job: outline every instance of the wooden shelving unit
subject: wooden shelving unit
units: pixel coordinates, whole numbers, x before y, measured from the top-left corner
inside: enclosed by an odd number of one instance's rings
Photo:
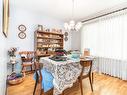
[[[38,57],[41,57],[53,55],[55,50],[58,49],[63,49],[63,40],[64,36],[63,38],[64,35],[59,33],[49,32],[39,31],[35,31],[35,37],[34,35],[35,38],[34,47]]]

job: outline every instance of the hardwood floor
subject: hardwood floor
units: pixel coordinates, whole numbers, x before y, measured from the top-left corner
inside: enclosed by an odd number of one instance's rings
[[[127,95],[127,81],[119,80],[121,79],[116,78],[106,75],[100,74],[102,75],[100,75],[96,73],[95,75],[94,73],[94,85],[93,83],[94,92],[92,93],[90,86],[89,81],[88,79],[84,79],[83,82],[84,95]],[[33,90],[34,86],[33,74],[30,74],[28,77],[27,75],[23,83],[16,85],[12,86],[8,86],[8,95],[32,95]],[[67,95],[80,95],[80,89],[81,88],[77,87],[73,89],[66,94]]]

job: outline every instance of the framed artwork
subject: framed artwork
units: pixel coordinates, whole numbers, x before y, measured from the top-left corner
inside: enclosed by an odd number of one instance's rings
[[[20,32],[18,35],[20,39],[25,39],[26,37],[26,33],[24,32]]]
[[[67,36],[68,36],[68,32],[65,32],[64,35]]]
[[[26,28],[26,26],[22,24],[18,26],[18,30],[21,32],[18,34],[18,36],[20,39],[25,39],[26,37],[26,32],[25,34]]]
[[[19,25],[18,29],[20,29],[18,30],[22,32],[26,31],[26,26],[22,24],[20,25]]]
[[[67,36],[63,39],[66,41],[68,41],[68,37]]]
[[[65,32],[64,35],[65,36],[64,40],[67,41],[68,41],[68,32]]]
[[[8,27],[9,23],[9,0],[3,0],[3,23],[2,21],[3,27],[3,33],[5,36],[6,38],[8,34],[8,29],[9,25]]]

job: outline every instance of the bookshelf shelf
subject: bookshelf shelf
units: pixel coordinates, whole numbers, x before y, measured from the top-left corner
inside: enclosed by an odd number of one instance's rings
[[[64,35],[59,33],[49,32],[39,31],[35,31],[35,37],[34,35],[35,39],[34,46],[36,53],[37,51],[37,56],[40,57],[48,56],[53,55],[55,50],[58,49],[63,49],[63,41]]]

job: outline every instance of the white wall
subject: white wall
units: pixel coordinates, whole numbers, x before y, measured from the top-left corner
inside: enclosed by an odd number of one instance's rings
[[[0,0],[0,95],[5,95],[6,84],[6,80],[7,68],[6,70],[7,66],[7,58],[6,55],[7,57],[7,53],[6,46],[7,40],[4,36],[2,32],[2,0]]]
[[[71,35],[72,35],[71,38],[71,49],[74,50],[80,50],[81,48],[81,35],[80,31],[74,31],[76,32],[72,32]]]
[[[19,8],[15,8],[12,6],[11,5],[10,18],[10,30],[8,39],[9,39],[8,41],[9,45],[7,46],[12,47],[12,46],[19,47],[20,47],[19,50],[33,50],[34,46],[34,32],[37,28],[37,25],[40,24],[44,25],[45,28],[51,28],[49,29],[54,28],[63,29],[63,22],[60,21],[51,17],[52,16],[46,16],[40,13],[34,12],[28,10],[24,10]],[[24,24],[25,25],[27,29],[26,31],[27,37],[24,39],[20,39],[18,38],[18,34],[20,31],[19,32],[18,27],[20,24]],[[69,41],[65,42],[64,41],[64,46],[66,50],[70,49],[71,46],[70,45],[71,40],[69,36]]]
[[[37,28],[38,23],[39,24],[44,25],[44,27],[49,28],[54,28],[63,29],[63,22],[60,21],[56,19],[52,18],[52,16],[46,16],[40,13],[34,12],[31,11],[18,8],[13,8],[15,7],[11,6],[10,17],[10,28],[8,40],[8,44],[10,44],[7,46],[12,47],[12,46],[16,47],[20,47],[19,50],[33,50],[34,48],[34,32]],[[20,31],[19,32],[18,27],[20,24],[24,24],[25,25],[27,29],[26,31],[27,37],[24,39],[19,39],[18,34]],[[65,45],[65,49],[70,49],[71,45],[70,47],[70,39],[69,37],[69,41],[65,42],[64,47]]]

